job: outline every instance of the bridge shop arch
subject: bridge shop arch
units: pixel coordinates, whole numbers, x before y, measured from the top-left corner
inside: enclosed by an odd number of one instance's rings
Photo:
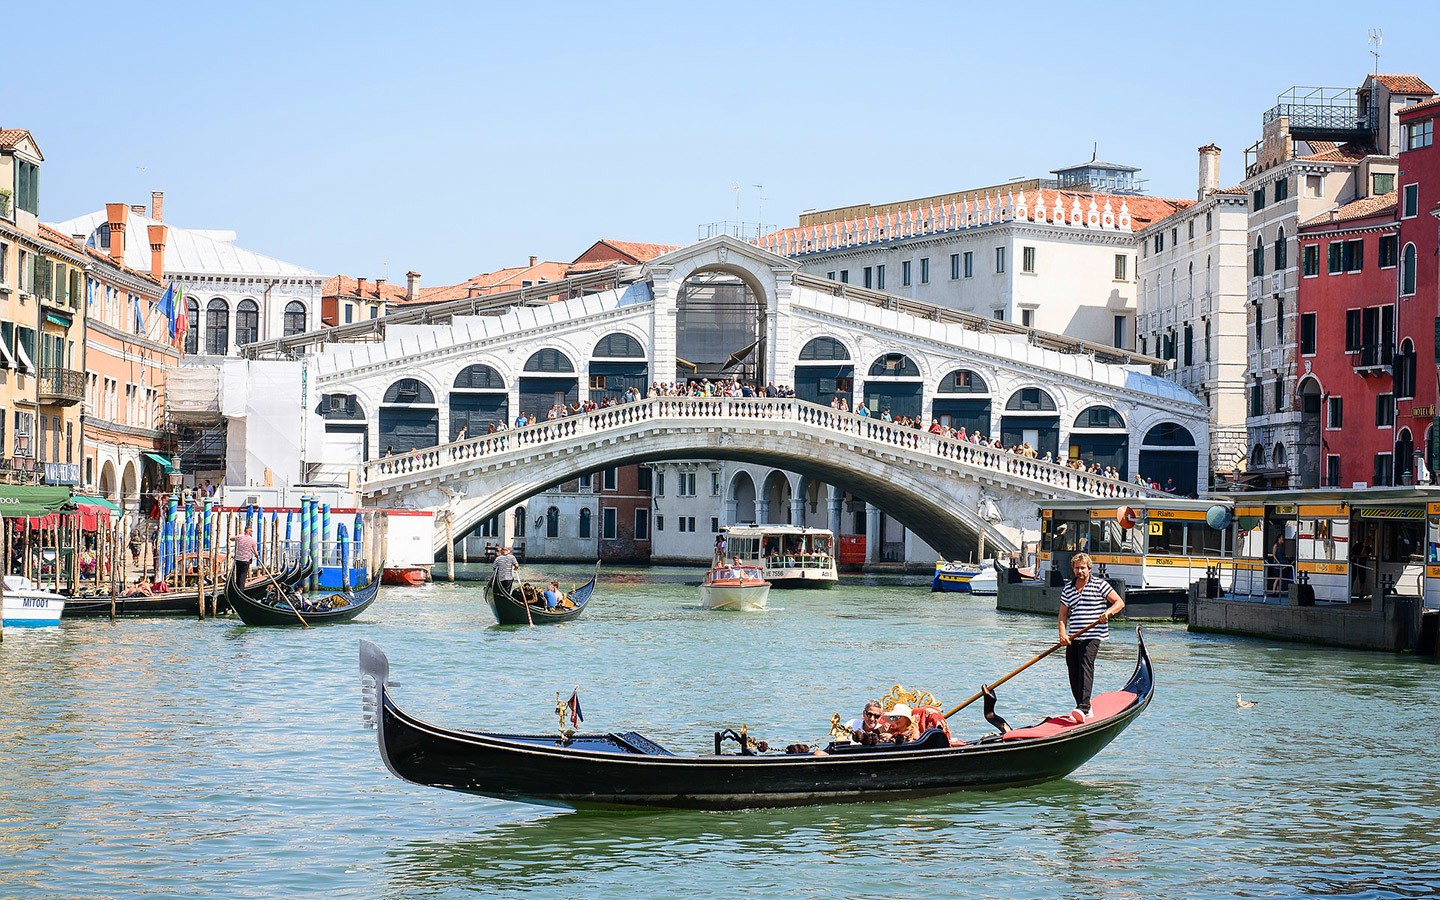
[[[1069,459],[1082,459],[1087,465],[1097,464],[1103,468],[1112,466],[1119,471],[1122,480],[1128,477],[1129,448],[1128,431],[1123,418],[1117,411],[1108,406],[1096,405],[1083,410],[1076,419],[1070,433]]]
[[[525,414],[533,421],[543,421],[552,407],[558,404],[570,406],[579,401],[578,381],[574,364],[566,354],[555,348],[546,348],[533,353],[524,365],[523,373],[519,380],[519,409],[516,414]]]
[[[844,343],[837,338],[821,336],[810,340],[802,347],[794,372],[793,385],[797,398],[827,406],[836,398],[843,400],[846,409],[853,408],[854,368],[850,352]]]
[[[1057,406],[1052,396],[1046,390],[1036,387],[1018,389],[1007,402],[1001,421],[1001,436],[1003,444],[1008,447],[1028,442],[1042,457],[1048,452],[1056,459],[1060,459],[1059,442],[1059,418]]]
[[[621,400],[627,389],[633,387],[641,398],[647,396],[649,383],[647,354],[640,342],[630,335],[617,332],[605,336],[596,343],[588,369],[588,398],[598,403],[608,398]]]
[[[766,299],[764,293],[745,270],[722,265],[699,268],[681,282],[676,302],[675,363],[676,381],[683,383],[707,378],[711,381],[732,376],[763,386],[765,366]]]
[[[877,358],[871,365],[864,387],[865,403],[872,415],[881,414],[887,407],[894,418],[920,416],[923,408],[923,383],[919,368],[912,358],[902,353],[886,353]]]
[[[1140,473],[1144,478],[1165,488],[1167,483],[1172,483],[1174,492],[1187,495],[1197,491],[1198,452],[1193,435],[1183,426],[1174,422],[1161,422],[1147,431],[1142,442],[1139,458]],[[1264,449],[1256,444],[1256,453],[1251,462],[1264,467]]]
[[[490,425],[506,426],[510,419],[508,407],[509,401],[507,386],[499,372],[489,365],[474,364],[465,368],[456,376],[448,399],[450,440],[457,440],[463,427],[467,438],[487,433]]]
[[[384,393],[378,417],[380,455],[399,454],[435,446],[439,443],[439,409],[432,389],[416,377],[397,379]]]
[[[967,435],[977,433],[989,436],[991,428],[991,399],[989,386],[981,374],[969,369],[958,369],[949,373],[941,381],[932,405],[932,418],[939,420],[941,424],[954,429],[965,428]]]

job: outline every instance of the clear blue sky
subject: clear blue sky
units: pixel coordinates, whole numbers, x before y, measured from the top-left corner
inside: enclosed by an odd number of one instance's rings
[[[236,229],[240,245],[321,271],[402,280],[413,267],[433,286],[538,257],[567,261],[599,237],[663,243],[692,243],[698,224],[735,217],[736,182],[744,221],[755,221],[764,184],[764,222],[792,225],[802,209],[902,199],[1033,175],[1088,158],[1095,141],[1103,158],[1140,166],[1154,195],[1194,196],[1197,146],[1213,141],[1223,147],[1222,178],[1240,180],[1244,149],[1259,137],[1261,113],[1291,84],[1356,86],[1371,68],[1366,29],[1384,28],[1381,71],[1418,73],[1440,86],[1440,4],[1264,3],[1144,4],[797,3],[651,4],[311,4],[264,2],[237,4],[43,4],[27,13],[26,38],[6,43],[7,90],[0,102],[0,127],[29,127],[45,154],[41,218],[55,222],[118,200],[147,204],[151,190],[166,191],[165,219],[180,226]]]

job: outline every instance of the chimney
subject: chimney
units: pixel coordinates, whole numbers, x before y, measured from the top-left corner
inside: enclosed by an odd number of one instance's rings
[[[141,204],[133,204],[129,207],[131,211],[143,217],[147,216],[147,209],[145,205]]]
[[[365,279],[362,277],[357,278],[356,292],[356,296],[363,298],[364,294],[364,289]]]
[[[160,191],[152,191],[152,201],[151,206],[152,214],[151,218],[158,223],[163,222],[163,202],[164,194]]]
[[[382,278],[375,279],[376,288],[375,292],[377,300],[384,300],[382,289],[387,279]]]
[[[537,256],[531,255],[529,258],[529,266],[532,267],[536,266],[538,258]]]
[[[106,203],[106,212],[109,235],[109,250],[112,260],[123,265],[125,252],[125,234],[128,210],[124,203]]]
[[[406,297],[407,301],[414,301],[418,292],[421,274],[414,271],[408,271],[406,274],[407,285],[406,292]]]
[[[147,227],[151,255],[150,260],[150,273],[156,280],[163,280],[164,266],[164,252],[167,240],[167,226],[152,224]]]
[[[471,287],[467,287],[467,291],[466,298],[471,299],[477,296],[479,289],[473,286]]]
[[[1212,143],[1198,148],[1199,158],[1199,173],[1197,195],[1197,200],[1202,200],[1219,189],[1219,173],[1221,149]]]

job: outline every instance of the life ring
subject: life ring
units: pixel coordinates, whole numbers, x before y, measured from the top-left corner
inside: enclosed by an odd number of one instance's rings
[[[1140,511],[1128,506],[1120,506],[1116,511],[1116,519],[1122,529],[1130,530],[1140,521]]]

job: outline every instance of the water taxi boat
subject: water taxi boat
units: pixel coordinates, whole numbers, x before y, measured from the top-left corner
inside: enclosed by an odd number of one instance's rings
[[[739,560],[742,566],[760,569],[765,580],[775,587],[795,587],[816,588],[829,587],[838,581],[833,533],[826,529],[774,524],[732,525],[725,528],[725,557]]]
[[[716,732],[714,754],[680,756],[634,730],[580,735],[567,728],[550,735],[511,734],[443,727],[426,722],[402,709],[391,695],[388,658],[377,645],[362,639],[359,653],[366,724],[375,727],[381,757],[392,775],[412,783],[480,796],[559,807],[733,809],[915,798],[969,790],[991,790],[1035,784],[1066,776],[1100,752],[1144,711],[1154,696],[1153,669],[1141,637],[1135,670],[1123,688],[1093,698],[1095,718],[1082,724],[1050,716],[1031,726],[988,734],[968,742],[952,742],[940,728],[932,728],[913,741],[901,744],[830,743],[822,756],[808,752],[771,752],[748,736],[730,731]],[[738,738],[739,752],[722,753],[722,737]]]
[[[26,577],[19,575],[8,575],[0,579],[0,627],[6,628],[19,627],[51,627],[59,625],[66,601],[64,596],[39,589]]]
[[[707,573],[700,587],[702,605],[707,609],[717,610],[758,611],[766,608],[770,586],[764,579],[759,568],[725,564],[718,561]]]

